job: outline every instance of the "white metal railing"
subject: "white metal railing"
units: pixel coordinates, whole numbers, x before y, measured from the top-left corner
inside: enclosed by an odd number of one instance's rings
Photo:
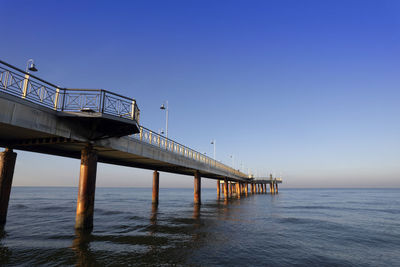
[[[41,79],[0,60],[0,91],[10,94],[58,111],[68,111],[79,112],[89,110],[135,121],[139,124],[140,112],[135,100],[103,89],[72,89],[62,88]]]
[[[244,178],[248,178],[248,175],[222,163],[215,160],[203,154],[165,137],[146,128],[141,125],[139,133],[132,135],[132,137],[141,141],[152,145],[160,148],[164,150],[178,154],[182,156],[205,164],[210,166],[227,172],[236,176]]]

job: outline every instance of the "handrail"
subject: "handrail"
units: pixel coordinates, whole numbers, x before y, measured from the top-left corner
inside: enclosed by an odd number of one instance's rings
[[[248,178],[248,175],[222,163],[215,160],[197,151],[170,139],[163,136],[145,127],[141,126],[139,133],[132,135],[132,137],[141,141],[160,148],[167,151],[176,153],[188,158],[201,162],[213,167],[224,170],[240,177]]]
[[[55,87],[59,88],[58,86],[50,83],[44,80],[29,73],[24,71],[24,70],[18,68],[5,62],[1,60],[0,59],[0,63],[17,71],[34,78],[53,87]]]
[[[137,105],[135,99],[126,97],[103,89],[72,89],[62,88],[41,79],[31,74],[0,60],[0,90],[10,94],[50,108],[57,111],[62,111],[81,112],[85,110],[89,110],[135,121],[139,124],[140,114],[140,110]]]
[[[92,89],[76,88],[69,88],[66,90],[71,91],[102,91],[108,94],[112,94],[121,98],[123,98],[127,100],[136,100],[133,98],[131,98],[115,93],[108,90],[102,89]]]

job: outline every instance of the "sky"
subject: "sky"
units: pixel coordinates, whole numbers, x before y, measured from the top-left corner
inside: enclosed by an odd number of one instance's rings
[[[166,99],[169,103],[169,137],[198,151],[213,155],[211,140],[216,140],[216,156],[218,160],[261,176],[271,173],[284,179],[283,187],[400,187],[400,2],[381,0],[313,1],[309,0],[243,1],[202,0],[196,1],[25,1],[1,0],[2,13],[1,26],[0,59],[24,69],[28,59],[33,58],[39,70],[36,75],[52,83],[69,88],[98,88],[105,89],[136,99],[141,111],[141,125],[157,131],[165,128],[165,113],[158,108]],[[13,185],[20,186],[78,186],[79,160],[18,151],[18,156]],[[152,171],[102,164],[98,164],[97,186],[151,187]],[[189,176],[160,173],[160,187],[193,187],[193,179]],[[203,187],[215,187],[215,180],[203,179]]]

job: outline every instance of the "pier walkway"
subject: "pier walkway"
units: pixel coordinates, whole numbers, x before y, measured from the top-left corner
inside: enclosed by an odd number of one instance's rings
[[[280,179],[255,179],[238,170],[234,169],[188,147],[154,132],[140,125],[140,110],[135,100],[104,90],[68,89],[52,84],[0,60],[0,146],[6,148],[0,155],[0,224],[5,224],[16,157],[14,149],[81,159],[81,164],[76,223],[76,229],[91,229],[93,225],[93,215],[97,162],[154,170],[152,202],[157,205],[158,201],[159,171],[194,176],[194,204],[201,204],[201,177],[216,179],[218,197],[221,189],[226,197],[248,193],[248,185],[251,184],[251,193],[267,193],[267,184],[270,185],[269,193],[277,193]],[[220,189],[221,180],[224,186]]]

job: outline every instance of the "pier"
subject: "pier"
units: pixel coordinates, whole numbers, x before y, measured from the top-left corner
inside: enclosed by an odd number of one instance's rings
[[[195,205],[201,205],[201,178],[216,179],[218,197],[222,194],[226,199],[232,197],[240,198],[253,194],[278,194],[278,185],[283,180],[271,177],[264,178],[254,178],[242,172],[215,160],[186,146],[158,134],[140,125],[140,110],[135,100],[106,90],[70,89],[55,85],[0,60],[0,146],[6,149],[0,153],[0,225],[6,224],[8,205],[17,155],[13,149],[81,159],[75,228],[86,230],[93,228],[97,165],[97,162],[153,170],[153,182],[152,201],[153,205],[158,205],[160,171],[192,176],[194,180],[194,192],[193,201]]]

